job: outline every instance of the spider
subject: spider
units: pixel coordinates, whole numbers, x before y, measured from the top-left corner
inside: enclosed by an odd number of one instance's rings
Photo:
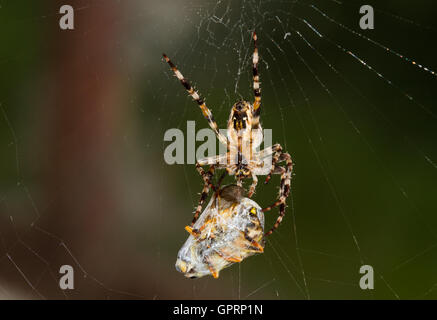
[[[204,184],[202,191],[191,225],[192,227],[200,215],[203,204],[209,193],[210,188],[216,190],[211,181],[216,169],[226,169],[221,178],[226,174],[235,176],[238,186],[242,186],[244,179],[251,178],[252,182],[249,189],[248,198],[253,196],[258,182],[257,175],[266,175],[265,184],[269,181],[273,173],[281,175],[279,195],[275,203],[263,209],[263,213],[279,206],[279,215],[274,225],[264,236],[268,236],[277,229],[285,214],[286,200],[290,192],[290,185],[293,166],[291,156],[282,150],[281,144],[276,144],[261,151],[257,150],[263,139],[263,135],[260,122],[261,100],[260,78],[258,71],[259,58],[257,44],[257,36],[254,31],[252,35],[254,46],[254,50],[252,59],[253,67],[253,80],[254,100],[253,104],[240,100],[232,106],[227,126],[227,136],[219,132],[218,127],[211,112],[199,94],[177,68],[166,54],[162,54],[165,60],[188,93],[199,106],[210,127],[215,133],[219,141],[227,146],[227,153],[202,159],[196,161],[196,169],[202,177]],[[268,158],[271,162],[271,167],[266,170],[264,162]],[[278,164],[285,161],[286,165],[282,166]],[[209,164],[209,170],[203,169]]]

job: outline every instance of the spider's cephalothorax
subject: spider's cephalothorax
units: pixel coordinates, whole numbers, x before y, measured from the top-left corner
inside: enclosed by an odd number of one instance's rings
[[[259,58],[257,44],[257,36],[253,32],[254,52],[252,57],[254,102],[239,101],[233,105],[231,111],[227,126],[227,136],[221,134],[211,112],[206,105],[204,101],[167,56],[163,54],[164,58],[194,101],[199,105],[204,116],[220,142],[227,146],[227,154],[205,158],[197,161],[196,168],[203,178],[204,186],[192,223],[193,226],[202,210],[202,206],[208,195],[210,188],[214,189],[212,178],[216,169],[226,169],[225,173],[236,176],[237,186],[242,186],[243,180],[251,177],[252,183],[249,190],[248,198],[254,194],[258,180],[256,175],[267,175],[266,183],[270,180],[271,174],[281,174],[280,190],[278,198],[274,204],[262,210],[268,211],[279,205],[279,216],[273,228],[265,234],[270,235],[279,225],[285,213],[285,203],[290,191],[291,174],[293,165],[289,154],[282,151],[282,147],[278,143],[261,151],[257,150],[263,139],[262,129],[260,124],[261,94],[258,67]],[[265,162],[271,159],[271,166],[265,171]],[[282,166],[277,163],[285,161],[286,165]],[[209,165],[208,171],[203,170],[205,165]]]

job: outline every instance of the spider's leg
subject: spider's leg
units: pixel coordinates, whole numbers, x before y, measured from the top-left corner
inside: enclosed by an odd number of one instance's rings
[[[258,52],[257,43],[257,36],[255,32],[253,32],[254,49],[252,61],[253,65],[253,87],[255,100],[253,104],[253,122],[252,127],[256,129],[259,125],[259,120],[261,108],[260,109],[261,103],[261,98],[260,79],[258,69],[259,56]]]
[[[271,206],[264,209],[263,208],[263,212],[268,211],[275,207],[279,205],[279,215],[274,225],[265,235],[266,236],[270,235],[274,230],[276,230],[282,221],[283,217],[285,214],[285,206],[286,200],[289,195],[290,191],[291,176],[293,168],[291,157],[288,153],[282,153],[280,156],[279,161],[286,161],[286,168],[277,165],[273,173],[281,173],[281,179],[279,197],[277,201]]]
[[[271,156],[275,152],[279,145],[280,144],[275,144],[275,145],[268,147],[260,151],[259,152],[259,158],[261,159],[265,159],[267,157]]]
[[[266,212],[271,210],[275,208],[281,204],[282,202],[281,198],[280,200],[282,188],[280,188],[279,193],[279,197],[274,203],[269,206],[262,209],[262,212]],[[277,165],[273,173],[275,174],[279,174],[284,175],[286,171],[284,167],[278,166]],[[281,186],[282,184],[282,176],[281,178]]]
[[[215,165],[211,165],[207,173],[197,161],[196,166],[196,168],[199,173],[202,177],[204,181],[204,185],[202,191],[193,219],[191,223],[192,227],[197,220],[202,209],[203,204],[207,197],[209,192],[210,187],[214,189],[214,185],[213,187],[211,183],[215,170]]]
[[[273,168],[272,161],[273,163],[273,158],[277,150],[280,149],[282,150],[282,147],[278,144],[273,144],[275,145],[271,146],[259,151],[257,155],[257,160],[255,164],[256,168],[261,170],[257,170],[257,174],[260,175],[266,175],[264,167],[269,164],[271,168]],[[266,159],[267,159],[270,158],[270,159],[266,164]]]
[[[200,198],[192,221],[191,226],[193,226],[201,212],[203,204],[207,197],[209,192],[210,188],[217,193],[219,189],[220,183],[217,187],[212,184],[212,178],[216,169],[220,169],[226,167],[226,162],[224,162],[227,156],[226,154],[224,155],[214,156],[198,160],[196,164],[196,168],[199,173],[203,178],[204,184]],[[209,171],[205,172],[204,168],[202,167],[206,165],[210,165]]]
[[[225,144],[227,143],[227,139],[224,135],[219,132],[218,127],[211,112],[206,105],[204,101],[191,85],[189,82],[182,74],[168,57],[167,55],[163,54],[164,59],[169,65],[176,76],[187,91],[188,93],[199,106],[201,109],[202,113],[208,122],[210,126],[215,133],[217,137],[221,143]]]
[[[261,210],[264,212],[270,211],[274,208],[280,205],[281,204],[281,200],[279,199],[277,199],[273,204]],[[284,167],[277,165],[274,170],[273,173],[274,174],[279,174],[283,175],[286,173],[286,169]],[[282,178],[281,180],[281,186],[282,184]],[[280,193],[281,195],[281,191],[280,189]]]
[[[219,190],[222,182],[224,178],[225,178],[228,173],[226,170],[225,170],[219,178],[217,182],[217,184],[216,189]]]
[[[252,180],[253,180],[249,190],[248,197],[251,198],[255,192],[258,181],[258,179],[256,175],[252,173]]]
[[[216,197],[219,195],[220,191],[221,184],[223,180],[226,176],[228,173],[228,172],[226,169],[219,178],[217,182],[216,189],[215,188],[215,193]]]
[[[277,144],[275,144],[271,149],[273,153],[271,170],[270,171],[268,175],[267,175],[264,183],[267,184],[271,178],[272,175],[276,167],[276,165],[282,153],[282,149],[281,145]]]

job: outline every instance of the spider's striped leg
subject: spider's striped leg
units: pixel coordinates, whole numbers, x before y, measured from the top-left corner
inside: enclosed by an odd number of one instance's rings
[[[258,179],[256,175],[252,173],[251,175],[252,177],[252,183],[249,190],[248,197],[249,198],[251,198],[255,192],[258,181]]]
[[[282,153],[282,148],[280,144],[274,144],[271,149],[273,153],[271,170],[270,171],[268,175],[267,175],[264,183],[267,184],[271,178],[272,175],[276,167],[276,165]]]
[[[227,139],[224,135],[219,132],[218,127],[211,112],[206,105],[204,101],[191,85],[189,82],[182,74],[168,57],[167,55],[163,54],[164,59],[169,65],[176,76],[187,91],[188,93],[199,106],[201,109],[202,113],[208,122],[210,126],[215,133],[218,139],[221,143],[225,144],[227,143]]]
[[[289,191],[291,179],[291,175],[293,168],[291,157],[288,153],[282,153],[279,158],[278,162],[282,161],[286,161],[286,167],[282,167],[277,164],[272,172],[274,174],[281,174],[281,178],[280,187],[279,197],[277,201],[268,207],[264,208],[262,211],[264,212],[269,211],[278,206],[285,201],[289,194]],[[281,199],[283,194],[286,198],[283,198],[283,202]]]
[[[282,221],[283,217],[285,214],[285,208],[286,200],[289,195],[290,191],[291,176],[293,168],[291,157],[288,153],[282,153],[278,161],[286,161],[286,167],[281,167],[277,165],[273,173],[281,173],[281,179],[279,197],[277,201],[271,206],[264,209],[263,208],[263,212],[266,212],[279,205],[279,215],[274,225],[265,235],[266,236],[270,235],[274,230],[276,230]]]
[[[209,192],[210,187],[214,189],[215,189],[213,185],[212,187],[211,181],[215,171],[215,165],[211,165],[207,173],[201,166],[197,161],[196,166],[196,168],[199,173],[202,177],[204,182],[204,184],[200,198],[191,224],[192,227],[197,220],[202,209],[203,204],[207,197]]]
[[[221,190],[220,191],[221,184],[223,180],[226,176],[228,173],[228,172],[226,169],[219,178],[216,185],[215,190],[215,196],[217,197],[219,194]]]
[[[271,156],[275,152],[277,147],[281,145],[278,144],[273,144],[275,145],[266,148],[260,151],[259,152],[259,158],[264,159],[269,156]]]
[[[271,160],[269,161],[271,169],[270,171],[275,168],[274,167],[272,161],[273,163],[273,158],[276,153],[277,150],[279,149],[283,150],[280,144],[273,144],[275,145],[266,148],[258,152],[258,157],[261,161],[262,162],[257,161],[255,165],[258,169],[264,169],[265,163],[266,158],[271,158]],[[264,175],[267,173],[257,173],[260,175]],[[261,172],[265,172],[266,171],[262,170]]]
[[[198,160],[196,164],[196,168],[199,173],[202,177],[204,184],[200,198],[192,221],[191,226],[196,222],[200,213],[202,209],[202,206],[208,195],[210,188],[218,193],[219,187],[216,188],[212,183],[212,178],[216,169],[225,167],[226,165],[225,158],[226,160],[227,155],[222,155],[214,156]],[[210,167],[207,173],[202,167],[208,164]]]
[[[255,32],[253,32],[254,49],[252,61],[253,65],[253,87],[255,100],[253,104],[253,119],[252,128],[258,129],[259,125],[259,120],[261,108],[260,109],[261,103],[261,98],[260,79],[258,69],[259,56],[258,52],[257,43],[257,36]]]
[[[220,187],[223,180],[226,176],[229,173],[226,171],[224,171],[218,180],[217,183],[216,189],[219,190],[220,190]]]
[[[281,174],[281,184],[279,196],[281,196],[282,190],[282,178],[286,172],[286,168],[278,165],[276,165],[275,170],[274,168],[273,174]],[[270,211],[281,204],[281,200],[278,198],[273,204],[261,210],[264,212]]]

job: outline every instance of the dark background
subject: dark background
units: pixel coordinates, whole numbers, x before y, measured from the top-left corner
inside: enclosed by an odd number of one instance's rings
[[[191,299],[211,298],[248,299],[394,299],[437,298],[437,222],[436,75],[422,69],[417,64],[436,70],[436,4],[432,1],[298,1],[138,1],[69,1],[75,10],[75,31],[59,30],[59,1],[0,1],[0,299],[30,298]],[[161,53],[165,51],[205,97],[220,127],[224,129],[231,105],[240,98],[251,100],[251,33],[255,28],[259,39],[263,127],[273,129],[273,143],[279,142],[294,158],[295,168],[287,213],[279,230],[270,237],[264,254],[250,258],[221,272],[219,280],[208,277],[196,280],[186,279],[173,268],[177,252],[187,237],[184,226],[190,222],[202,183],[193,165],[167,165],[163,160],[165,130],[179,128],[186,133],[186,120],[196,120],[196,129],[208,127],[206,121],[162,60]],[[262,206],[268,205],[277,197],[278,176],[266,187],[261,180],[254,199]],[[75,269],[75,290],[62,292],[58,286],[59,266],[70,263]],[[359,269],[365,263],[375,269],[375,291],[363,291],[358,287]],[[375,30],[359,29],[359,7],[365,3],[375,6]],[[275,223],[277,210],[266,214],[267,227]],[[310,4],[351,30],[349,31],[319,14]],[[319,37],[302,19],[324,36]],[[391,50],[363,38],[368,37]]]

